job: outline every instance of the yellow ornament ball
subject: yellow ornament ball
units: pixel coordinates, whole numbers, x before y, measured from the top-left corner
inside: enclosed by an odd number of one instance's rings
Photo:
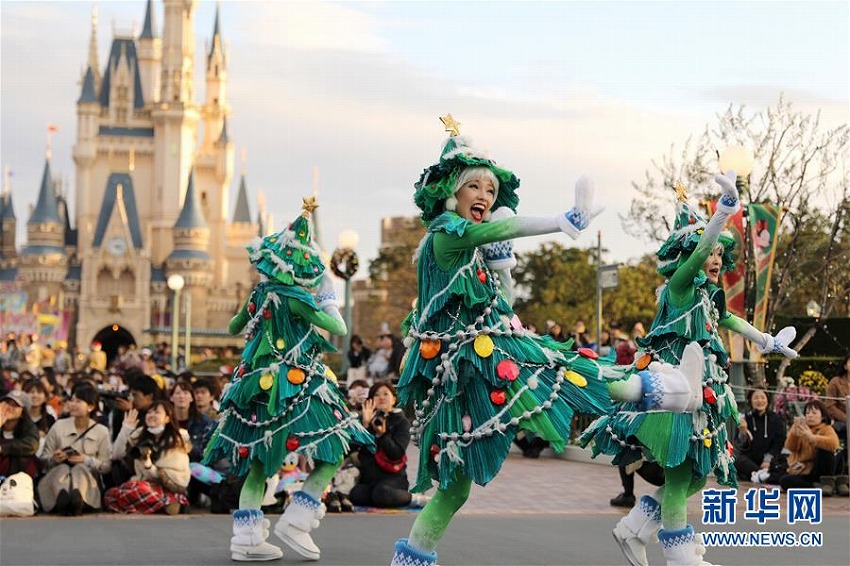
[[[578,387],[583,388],[587,386],[587,382],[586,378],[575,372],[570,370],[565,373],[565,378],[571,383]]]
[[[703,441],[706,448],[710,448],[712,445],[712,439],[710,435],[711,434],[709,428],[704,428],[702,434],[704,438]]]
[[[475,351],[480,357],[485,358],[490,356],[493,352],[494,348],[494,344],[491,338],[487,335],[479,335],[475,340],[473,345]]]
[[[276,342],[275,344],[277,349],[280,350],[284,349],[286,345],[285,340],[282,338],[277,338]]]
[[[290,383],[295,384],[300,384],[304,382],[306,378],[306,375],[304,371],[298,368],[291,368],[287,373],[287,379]]]
[[[274,376],[270,373],[264,373],[259,380],[259,384],[262,390],[266,390],[270,389],[274,382]]]
[[[325,376],[330,380],[336,383],[338,380],[336,375],[331,368],[327,367],[326,366],[325,372]]]

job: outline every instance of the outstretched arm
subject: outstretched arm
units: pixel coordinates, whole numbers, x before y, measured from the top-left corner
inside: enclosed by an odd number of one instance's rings
[[[346,335],[347,331],[346,324],[335,307],[317,311],[313,309],[304,303],[295,299],[289,299],[289,305],[292,313],[306,320],[315,326],[326,330],[332,334],[342,336]]]
[[[721,186],[723,193],[714,213],[700,237],[695,249],[689,258],[678,268],[669,281],[669,288],[675,303],[681,304],[687,300],[693,292],[693,281],[717,244],[721,233],[729,217],[736,213],[740,207],[737,189],[735,185],[735,171],[730,171],[725,175],[715,175],[715,181]]]
[[[775,336],[760,331],[745,320],[729,312],[727,317],[720,321],[720,325],[741,335],[757,345],[759,349],[762,353],[780,353],[792,359],[798,357],[798,353],[789,347],[790,343],[796,335],[796,330],[792,327],[785,327]]]

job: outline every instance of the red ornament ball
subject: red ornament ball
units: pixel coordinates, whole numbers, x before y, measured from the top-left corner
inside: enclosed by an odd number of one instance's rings
[[[483,269],[479,268],[477,270],[477,276],[480,282],[482,283],[486,283],[487,279],[487,277],[486,273]]]
[[[705,386],[703,389],[703,397],[706,403],[710,405],[716,404],[717,400],[716,395],[713,389],[709,386]]]
[[[706,323],[706,325],[705,326],[707,331],[711,332],[712,330],[712,325],[710,323]]]
[[[303,255],[304,259],[309,259],[310,257],[309,253],[305,251]]]
[[[599,358],[598,354],[593,350],[589,348],[579,348],[578,351],[579,355],[586,358],[595,360]]]
[[[432,444],[429,451],[430,457],[433,459],[435,459],[441,450],[438,444]]]
[[[734,448],[733,444],[729,441],[727,439],[726,444],[726,451],[730,458],[734,457]]]
[[[514,381],[518,376],[520,371],[516,363],[511,360],[506,359],[498,362],[496,369],[498,378],[507,381]]]
[[[267,320],[271,318],[271,312],[269,309],[265,309],[263,313],[263,317]]]
[[[300,444],[299,440],[295,437],[290,436],[286,441],[286,447],[288,451],[293,451],[297,449],[300,445]]]
[[[287,256],[291,256],[292,254],[292,250],[287,250],[286,253]]]
[[[504,390],[495,390],[490,393],[490,398],[492,403],[496,405],[503,405],[506,401],[506,394]]]
[[[238,449],[238,453],[241,458],[247,458],[248,454],[249,454],[249,450],[247,446],[240,446]]]
[[[253,301],[248,303],[248,311],[251,315],[252,314],[255,312],[256,308],[256,306],[254,302]]]

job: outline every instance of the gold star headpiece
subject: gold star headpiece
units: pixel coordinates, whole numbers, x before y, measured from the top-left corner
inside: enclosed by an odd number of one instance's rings
[[[320,206],[316,203],[316,197],[302,197],[302,216],[305,218],[309,218],[312,214],[315,209]]]
[[[678,202],[686,202],[688,197],[687,188],[681,181],[677,181],[674,186],[674,189],[676,193]]]
[[[450,113],[440,117],[441,122],[445,125],[445,131],[449,133],[450,137],[454,137],[459,135],[461,123],[455,120]]]

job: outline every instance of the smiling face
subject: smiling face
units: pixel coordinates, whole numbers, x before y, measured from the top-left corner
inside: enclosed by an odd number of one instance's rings
[[[703,266],[703,270],[706,274],[709,281],[714,284],[718,284],[722,263],[723,253],[724,249],[722,244],[717,244],[709,256],[706,260]]]
[[[175,408],[186,409],[190,407],[193,400],[193,396],[190,390],[185,389],[179,385],[175,387],[171,397],[171,401]]]
[[[459,187],[455,194],[457,201],[456,211],[458,215],[477,224],[483,221],[495,202],[497,194],[497,181],[489,169],[482,167],[465,171],[459,178]]]
[[[375,404],[375,408],[380,411],[389,412],[394,409],[396,400],[395,397],[389,388],[384,386],[385,387],[379,387],[375,392],[373,398]]]
[[[768,399],[767,395],[764,391],[756,390],[752,393],[750,402],[751,406],[754,410],[760,414],[765,412],[767,408],[768,404]]]
[[[94,406],[74,395],[68,401],[66,405],[70,416],[78,418],[88,416],[94,410]]]
[[[162,426],[171,421],[163,405],[158,405],[154,408],[147,411],[145,418],[145,425],[152,428]]]

